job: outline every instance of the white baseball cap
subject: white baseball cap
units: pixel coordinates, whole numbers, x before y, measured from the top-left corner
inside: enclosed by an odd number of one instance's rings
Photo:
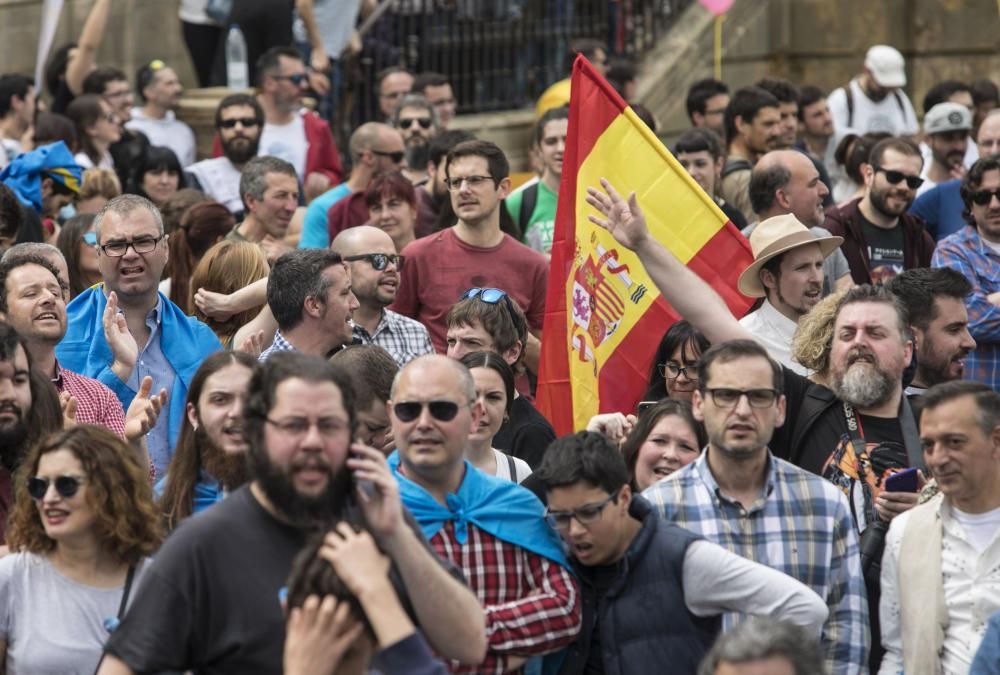
[[[905,71],[905,60],[901,53],[893,47],[886,45],[874,45],[867,51],[864,65],[870,72],[876,83],[880,86],[886,88],[896,88],[905,86],[907,81]]]

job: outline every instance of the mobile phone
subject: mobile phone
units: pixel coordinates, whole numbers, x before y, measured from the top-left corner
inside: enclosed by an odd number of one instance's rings
[[[659,401],[640,401],[637,406],[637,413],[641,414],[656,404]]]
[[[886,491],[893,492],[917,492],[918,488],[918,468],[909,468],[895,473],[887,477],[884,484]]]

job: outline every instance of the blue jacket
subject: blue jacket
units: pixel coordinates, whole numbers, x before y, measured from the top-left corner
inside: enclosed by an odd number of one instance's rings
[[[137,392],[119,379],[111,369],[113,355],[104,335],[103,316],[107,301],[101,283],[78,295],[67,307],[67,333],[56,348],[56,354],[61,366],[99,380],[113,391],[127,410]],[[160,347],[176,374],[167,411],[168,436],[171,454],[185,416],[185,404],[190,381],[205,357],[223,348],[218,339],[208,326],[186,315],[161,292],[160,297],[162,304]],[[157,467],[158,472],[165,472],[165,467]]]

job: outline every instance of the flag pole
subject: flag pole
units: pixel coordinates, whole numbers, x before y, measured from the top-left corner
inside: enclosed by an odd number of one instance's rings
[[[721,81],[722,75],[721,71],[722,61],[722,24],[725,18],[725,14],[715,15],[714,22],[714,78]]]

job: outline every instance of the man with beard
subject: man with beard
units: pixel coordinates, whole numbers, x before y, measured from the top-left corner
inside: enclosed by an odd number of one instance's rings
[[[246,163],[257,155],[261,131],[264,123],[264,112],[255,96],[240,93],[227,96],[218,104],[215,116],[215,126],[222,146],[223,156],[203,160],[188,167],[185,173],[188,186],[205,192],[208,196],[225,205],[239,220],[243,218],[244,205],[240,189],[241,173]]]
[[[923,123],[927,144],[931,152],[931,161],[924,166],[922,176],[925,180],[917,192],[918,196],[937,185],[962,176],[965,171],[964,161],[969,145],[969,135],[972,128],[972,115],[968,107],[956,102],[942,102],[932,107],[925,115]]]
[[[4,541],[5,529],[14,498],[13,479],[25,454],[43,437],[62,428],[63,418],[56,392],[43,376],[33,370],[29,354],[17,332],[7,324],[0,321],[0,545]]]
[[[777,426],[782,428],[790,400],[784,396],[782,368],[768,356],[762,346],[750,340],[736,340],[714,345],[700,357],[698,387],[692,398],[694,417],[704,422],[709,441],[700,458],[651,487],[642,495],[669,521],[756,562],[770,566],[804,583],[826,601],[830,612],[821,634],[827,673],[864,673],[868,655],[868,614],[857,537],[848,501],[832,484],[773,455],[769,445]],[[724,616],[723,630],[733,626],[735,616]]]
[[[401,133],[405,147],[405,165],[402,172],[415,186],[419,186],[428,180],[427,163],[429,139],[438,132],[438,122],[436,113],[432,105],[420,94],[408,94],[400,100],[391,119],[391,125]]]
[[[964,177],[961,186],[961,195],[965,208],[965,217],[969,226],[943,239],[934,253],[932,263],[934,267],[950,268],[962,274],[972,286],[972,291],[966,299],[970,332],[979,346],[969,355],[966,378],[983,382],[995,390],[1000,387],[1000,322],[997,318],[1000,314],[1000,245],[1000,157],[993,155],[978,160]],[[981,131],[995,118],[991,116],[981,127]]]
[[[780,105],[776,97],[759,87],[745,87],[734,93],[726,109],[725,120],[727,159],[721,173],[720,193],[725,201],[741,211],[745,219],[749,220],[753,217],[748,188],[753,166],[763,154],[780,147],[782,131]]]
[[[765,346],[772,358],[801,375],[807,375],[807,370],[791,358],[791,344],[798,320],[823,298],[824,260],[837,251],[842,241],[842,237],[818,236],[808,229],[792,214],[774,216],[761,222],[749,236],[755,260],[739,277],[739,289],[745,296],[765,298],[759,308],[741,318],[740,324]],[[806,157],[793,151],[806,163],[811,165]]]
[[[171,530],[177,527],[182,520],[215,504],[247,481],[246,439],[243,434],[243,411],[248,385],[256,360],[251,355],[237,351],[221,351],[207,357],[192,379],[186,404],[186,416],[167,476],[156,484],[155,492],[159,497],[159,506]]]
[[[353,293],[350,275],[340,255],[329,250],[308,249],[289,252],[276,261],[269,274],[266,291],[268,305],[278,326],[270,347],[260,354],[259,361],[265,361],[273,354],[283,351],[297,351],[322,357],[327,356],[352,341],[352,315],[359,305]]]
[[[343,230],[331,243],[331,250],[339,254],[347,264],[352,290],[358,305],[352,314],[354,343],[378,345],[387,351],[400,367],[418,356],[435,352],[427,330],[421,323],[385,308],[394,302],[399,284],[399,271],[404,263],[404,258],[396,254],[393,240],[383,231],[375,227],[364,225]]]
[[[288,228],[299,202],[299,184],[293,165],[277,157],[264,156],[254,158],[247,162],[240,175],[239,190],[245,209],[244,219],[226,237],[230,239],[259,244],[270,264],[290,249],[284,241]]]
[[[907,309],[914,346],[915,373],[904,393],[912,400],[924,394],[927,389],[937,384],[962,378],[965,373],[966,358],[977,346],[969,330],[969,317],[965,304],[973,289],[972,284],[958,271],[948,268],[919,268],[907,271],[895,277],[886,285],[887,289],[899,298]]]
[[[136,79],[136,88],[144,105],[132,108],[130,112],[131,119],[124,124],[128,130],[141,132],[148,138],[151,145],[167,147],[175,153],[182,167],[186,167],[194,163],[196,156],[196,141],[194,133],[188,125],[176,117],[175,111],[178,106],[183,89],[176,72],[157,58],[138,69]]]
[[[926,231],[922,220],[907,211],[923,181],[920,175],[922,160],[918,147],[911,141],[903,138],[886,138],[873,147],[867,164],[861,165],[866,187],[864,196],[828,212],[824,225],[832,234],[843,237],[842,250],[849,263],[853,280],[858,284],[883,283],[906,269],[929,266],[934,247],[934,240]]]
[[[561,107],[546,111],[535,125],[533,137],[535,154],[542,165],[541,175],[536,180],[515,190],[505,201],[506,208],[522,235],[522,240],[530,247],[548,256],[551,251],[559,189],[563,164],[568,123],[568,107]]]
[[[351,158],[351,171],[347,180],[317,197],[307,206],[298,248],[328,248],[330,240],[328,221],[328,211],[341,200],[355,195],[364,211],[364,215],[357,223],[367,222],[368,216],[364,195],[375,174],[399,170],[405,154],[405,146],[399,132],[388,125],[376,122],[369,122],[358,127],[351,135],[349,142],[349,150]]]
[[[294,559],[312,534],[337,521],[364,522],[394,566],[394,584],[433,648],[445,657],[474,663],[483,657],[486,640],[481,608],[474,595],[444,567],[404,516],[397,486],[380,452],[352,441],[356,422],[353,395],[345,374],[321,358],[287,352],[258,367],[251,378],[243,418],[252,482],[174,532],[159,552],[120,626],[113,632],[98,672],[105,675],[141,672],[188,671],[247,675],[281,673],[285,618],[280,598]]]
[[[887,133],[897,136],[915,136],[918,130],[918,123],[912,104],[903,89],[907,82],[904,59],[899,51],[889,45],[874,45],[866,53],[863,72],[846,85],[833,91],[827,99],[836,128],[862,135],[866,133]]]

